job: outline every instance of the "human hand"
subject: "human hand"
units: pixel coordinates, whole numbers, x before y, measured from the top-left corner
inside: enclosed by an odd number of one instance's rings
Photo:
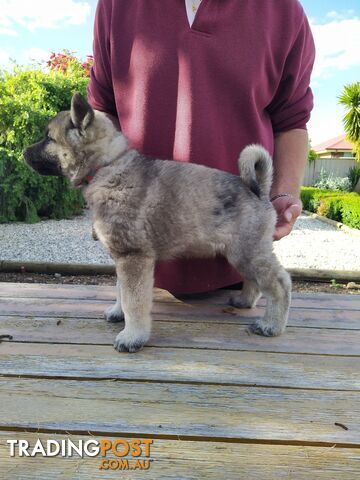
[[[277,214],[277,219],[276,228],[273,236],[274,240],[279,240],[290,233],[293,227],[295,222],[301,213],[302,209],[302,203],[299,197],[296,197],[291,195],[287,195],[276,198],[272,201],[273,206]]]

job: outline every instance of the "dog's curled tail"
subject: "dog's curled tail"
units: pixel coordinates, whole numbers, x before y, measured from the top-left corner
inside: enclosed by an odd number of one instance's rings
[[[267,150],[260,145],[253,144],[246,147],[241,153],[238,162],[240,177],[253,193],[254,193],[260,198],[268,199],[270,194],[270,190],[272,182],[273,167],[272,166],[272,160]]]

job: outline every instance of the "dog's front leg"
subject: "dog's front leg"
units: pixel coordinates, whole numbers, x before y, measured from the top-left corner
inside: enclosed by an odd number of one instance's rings
[[[135,352],[141,349],[150,337],[151,327],[151,314],[154,276],[154,268],[155,262],[153,258],[131,255],[116,260],[116,269],[121,292],[121,304],[125,319],[125,328],[118,335],[114,343],[114,348],[120,352]]]
[[[117,281],[117,299],[115,305],[112,306],[107,309],[104,314],[106,320],[111,323],[115,323],[120,322],[124,320],[124,314],[122,309],[121,298],[121,291],[120,282],[118,278]]]

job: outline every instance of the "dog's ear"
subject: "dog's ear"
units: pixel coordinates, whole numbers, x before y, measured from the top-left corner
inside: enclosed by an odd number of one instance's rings
[[[71,119],[75,127],[83,131],[91,124],[94,118],[94,112],[92,108],[87,101],[81,94],[77,92],[73,96],[71,102],[71,109],[70,111]]]

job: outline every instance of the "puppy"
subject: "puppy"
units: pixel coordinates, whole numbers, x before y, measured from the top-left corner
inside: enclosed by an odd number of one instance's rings
[[[231,299],[231,305],[242,308],[254,307],[262,292],[268,301],[264,317],[251,326],[253,333],[268,336],[280,335],[286,327],[291,295],[291,279],[273,253],[272,246],[276,215],[269,198],[272,175],[272,164],[270,156],[261,146],[252,145],[245,148],[239,158],[240,177],[200,165],[149,158],[130,148],[124,135],[117,130],[106,114],[94,110],[80,94],[74,94],[70,111],[60,112],[48,125],[45,139],[27,148],[24,153],[26,163],[41,175],[67,176],[74,187],[81,187],[91,212],[95,233],[115,261],[117,276],[117,303],[104,313],[109,322],[125,321],[125,328],[117,335],[114,345],[117,351],[135,352],[141,349],[150,337],[154,266],[156,261],[185,256],[193,258],[223,255],[245,278],[243,289],[238,297]]]

